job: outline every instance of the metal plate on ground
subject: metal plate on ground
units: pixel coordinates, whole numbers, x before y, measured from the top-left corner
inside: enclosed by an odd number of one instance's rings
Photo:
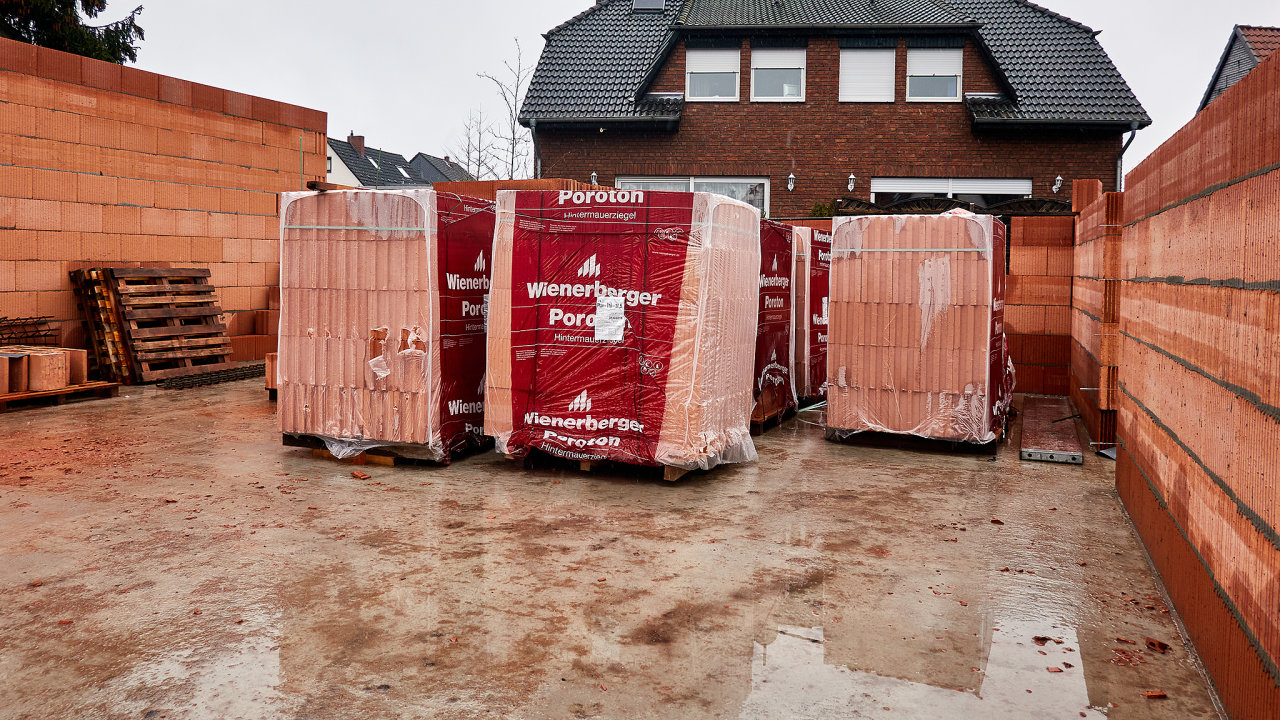
[[[1077,432],[1074,411],[1066,398],[1056,397],[1026,396],[1023,407],[1022,436],[1020,456],[1021,460],[1083,465],[1083,453]]]

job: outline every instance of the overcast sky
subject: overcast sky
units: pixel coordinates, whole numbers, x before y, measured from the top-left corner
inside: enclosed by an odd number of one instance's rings
[[[330,136],[345,138],[350,131],[365,135],[369,145],[410,156],[419,151],[440,155],[448,154],[473,107],[497,117],[503,110],[490,82],[475,77],[478,72],[501,73],[503,60],[515,60],[515,37],[520,39],[527,62],[535,63],[542,46],[541,34],[591,5],[591,0],[391,0],[282,2],[265,0],[221,0],[212,3],[187,0],[147,0],[139,21],[147,33],[136,64],[143,69],[327,111]],[[1275,0],[1165,0],[1041,0],[1041,4],[1103,32],[1099,39],[1154,120],[1153,126],[1140,132],[1126,159],[1128,169],[1192,117],[1235,23],[1280,26],[1280,3]],[[107,15],[112,20],[134,5],[126,0],[112,0]]]

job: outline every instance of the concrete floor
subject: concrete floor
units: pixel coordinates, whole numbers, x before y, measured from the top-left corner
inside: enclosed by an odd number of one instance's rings
[[[121,398],[0,415],[0,715],[10,718],[1069,718],[1216,718],[1215,709],[1116,501],[1109,462],[1087,454],[1084,468],[1019,462],[1016,433],[995,457],[828,444],[815,424],[791,421],[759,440],[760,464],[722,469],[672,485],[638,478],[520,467],[489,453],[440,468],[365,466],[369,481],[352,478],[352,467],[281,446],[260,380],[186,391],[128,390]],[[1166,655],[1143,650],[1148,636],[1173,646]],[[1144,699],[1143,690],[1165,690],[1167,700]]]

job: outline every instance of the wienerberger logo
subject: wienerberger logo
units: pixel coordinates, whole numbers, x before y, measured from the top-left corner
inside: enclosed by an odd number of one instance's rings
[[[771,272],[777,273],[778,269],[778,259],[776,253],[773,257]]]
[[[589,412],[592,408],[592,402],[585,390],[570,403],[568,408],[569,412]]]
[[[483,250],[478,255],[473,268],[475,272],[480,273],[485,272],[487,266]]]
[[[602,203],[606,202],[615,203],[644,203],[644,192],[637,190],[581,191],[560,190],[558,204],[563,205],[568,202],[574,204]]]
[[[484,405],[483,401],[467,402],[460,400],[451,400],[448,404],[449,410],[451,415],[475,414],[483,414],[484,409]]]
[[[482,249],[477,257],[473,267],[473,271],[482,275],[478,277],[464,277],[456,273],[446,273],[446,285],[449,290],[462,291],[490,290],[490,280],[486,274],[487,262]]]
[[[600,276],[602,269],[597,260],[597,255],[593,254],[583,264],[579,269],[577,273],[579,277],[588,278],[586,277],[594,278]]]

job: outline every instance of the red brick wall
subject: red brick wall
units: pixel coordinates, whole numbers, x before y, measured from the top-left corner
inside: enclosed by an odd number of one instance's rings
[[[1117,385],[1118,489],[1232,718],[1246,720],[1280,717],[1280,503],[1280,331],[1280,96],[1280,56],[1270,57],[1212,103],[1130,173],[1123,199],[1124,230],[1119,245],[1119,381]]]
[[[736,103],[686,103],[678,132],[621,128],[541,129],[537,136],[544,176],[587,180],[594,169],[602,184],[612,184],[616,175],[737,175],[770,177],[772,217],[806,216],[816,203],[827,203],[847,193],[847,176],[853,172],[859,179],[853,196],[868,199],[871,177],[983,177],[1032,178],[1034,195],[1052,196],[1052,182],[1060,173],[1068,183],[1074,178],[1113,178],[1122,137],[1119,132],[1070,130],[974,131],[965,103],[905,103],[906,45],[898,47],[896,103],[838,103],[839,48],[835,39],[813,39],[808,45],[805,103],[750,103],[750,51],[744,41],[741,71],[741,100]],[[965,49],[964,92],[998,91],[996,80],[972,44]],[[684,46],[677,47],[653,85],[652,91],[684,91]],[[785,180],[791,172],[797,176],[796,190],[788,193]]]
[[[1015,392],[1055,395],[1067,395],[1069,391],[1072,274],[1073,266],[1073,217],[1013,217],[1011,223],[1005,316],[1006,332],[1015,369]]]
[[[1103,193],[1099,181],[1078,181],[1073,189],[1073,206],[1079,214],[1075,226],[1075,262],[1071,314],[1071,395],[1076,407],[1082,415],[1092,440],[1101,447],[1112,446],[1115,440],[1115,413],[1119,358],[1119,308],[1121,292],[1119,256],[1123,231],[1123,193]]]
[[[225,311],[267,309],[267,287],[278,283],[278,239],[277,192],[299,189],[305,179],[325,179],[325,113],[7,40],[0,39],[0,316],[52,315],[63,331],[63,344],[82,345],[83,339],[67,271],[77,267],[127,262],[210,268]],[[299,143],[304,151],[300,175]]]

